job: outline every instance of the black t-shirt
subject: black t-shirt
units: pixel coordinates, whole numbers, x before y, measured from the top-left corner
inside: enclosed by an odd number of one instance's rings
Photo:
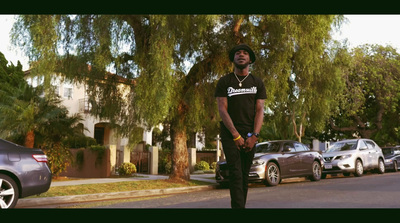
[[[228,112],[236,128],[241,130],[252,131],[254,127],[254,122],[256,110],[256,99],[266,99],[266,90],[264,84],[260,78],[256,77],[251,74],[242,82],[242,87],[239,87],[239,82],[233,72],[224,76],[218,81],[215,93],[215,97],[227,97],[228,107]],[[242,80],[246,77],[238,76],[239,80]]]

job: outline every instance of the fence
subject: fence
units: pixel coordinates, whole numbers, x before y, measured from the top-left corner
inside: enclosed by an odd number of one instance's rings
[[[131,152],[130,161],[132,163],[135,165],[138,173],[149,173],[149,152]]]
[[[199,163],[201,161],[205,161],[211,165],[214,162],[216,162],[216,151],[196,151],[196,163]]]
[[[71,165],[67,167],[66,171],[62,172],[60,176],[76,177],[87,178],[100,177],[98,178],[106,177],[110,177],[111,173],[110,171],[111,167],[110,162],[110,150],[108,149],[101,151],[95,151],[88,149],[70,149],[73,159],[73,161]]]
[[[73,163],[59,176],[76,177],[86,178],[93,177],[109,177],[112,175],[110,157],[110,149],[106,149],[102,155],[98,151],[94,151],[89,149],[70,149],[73,157]],[[150,172],[150,152],[130,152],[130,162],[135,164],[138,173],[143,173],[154,174]],[[190,165],[193,165],[201,161],[205,161],[211,165],[214,162],[216,162],[216,151],[197,151],[193,148],[194,155],[192,160],[196,162]],[[122,163],[122,151],[117,151],[116,156],[116,168]],[[158,153],[154,155],[157,158],[153,161],[158,162]],[[156,165],[155,163],[151,165]]]

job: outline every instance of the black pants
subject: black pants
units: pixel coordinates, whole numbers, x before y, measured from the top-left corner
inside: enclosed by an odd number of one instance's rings
[[[222,145],[229,171],[229,185],[231,200],[231,208],[245,208],[247,198],[248,186],[248,177],[255,151],[254,147],[250,152],[246,152],[237,148],[230,133],[227,129],[223,126],[221,129],[221,139]],[[242,132],[239,132],[243,138],[248,134],[246,131]]]

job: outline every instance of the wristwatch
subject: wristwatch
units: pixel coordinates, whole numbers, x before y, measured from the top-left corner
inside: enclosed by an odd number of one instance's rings
[[[249,138],[254,135],[255,136],[258,138],[259,137],[259,133],[253,133],[255,132],[251,133],[249,132],[247,135],[248,139]]]

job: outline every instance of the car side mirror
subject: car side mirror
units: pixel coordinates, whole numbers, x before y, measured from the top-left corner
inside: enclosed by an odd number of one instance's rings
[[[360,150],[367,150],[369,148],[365,146],[366,147],[360,147]]]

